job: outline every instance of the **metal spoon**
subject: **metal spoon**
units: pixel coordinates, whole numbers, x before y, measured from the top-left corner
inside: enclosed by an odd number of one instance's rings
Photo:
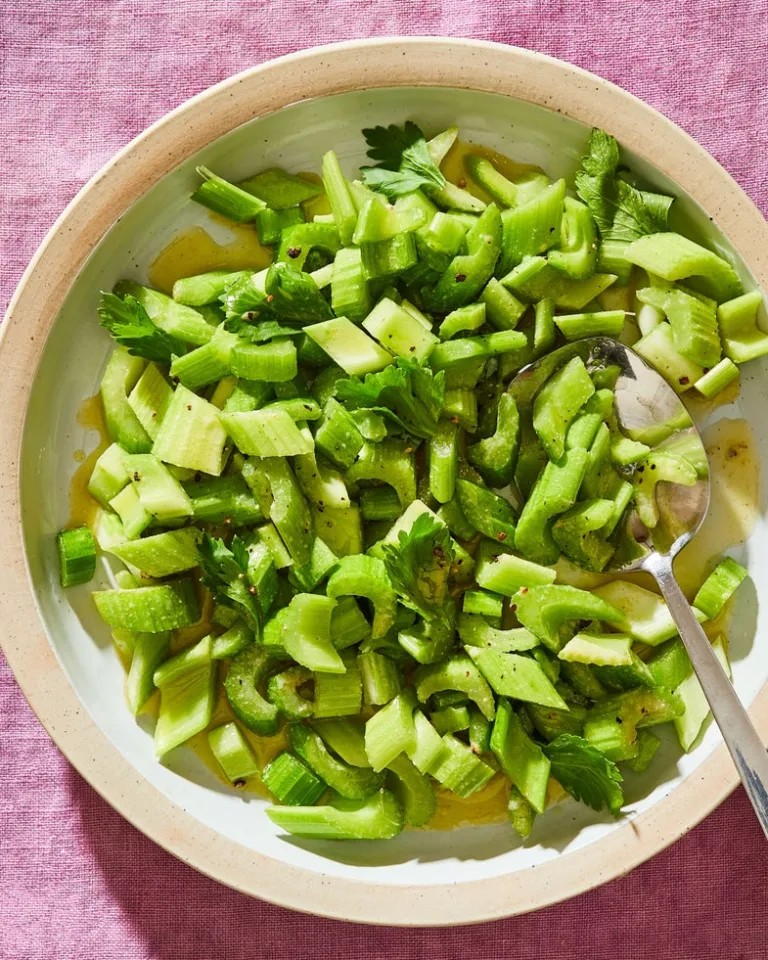
[[[590,370],[614,364],[620,369],[615,386],[615,412],[625,433],[659,450],[682,442],[701,466],[696,483],[690,487],[662,480],[655,489],[660,522],[649,530],[633,511],[624,524],[610,572],[648,571],[655,579],[677,627],[698,678],[764,832],[768,838],[768,753],[713,650],[709,641],[678,584],[673,571],[673,559],[698,531],[709,507],[710,489],[706,455],[701,437],[682,401],[661,375],[630,348],[611,338],[595,337],[568,344],[518,372],[510,387],[523,419],[529,415],[535,394],[547,379],[574,356],[580,356]]]

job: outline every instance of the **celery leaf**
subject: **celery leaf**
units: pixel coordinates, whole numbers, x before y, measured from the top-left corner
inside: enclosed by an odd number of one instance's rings
[[[383,543],[384,561],[390,580],[402,602],[428,620],[440,619],[445,620],[448,595],[448,579],[454,555],[453,542],[447,526],[425,512],[417,518],[409,531],[400,530],[397,544]]]
[[[379,162],[377,166],[361,168],[364,182],[369,188],[384,194],[391,200],[415,191],[425,186],[432,186],[442,190],[446,181],[437,164],[433,161],[423,134],[416,124],[408,121],[402,129],[394,125],[385,128],[380,126],[363,130],[363,134],[369,146],[368,155]]]
[[[247,577],[248,563],[248,552],[245,542],[236,534],[228,547],[221,539],[205,534],[199,548],[201,573],[201,581],[215,596],[222,603],[238,610],[253,628],[257,629],[260,622],[260,611],[256,589],[248,583]]]
[[[551,763],[551,775],[576,799],[599,811],[606,805],[612,814],[617,815],[624,801],[623,791],[619,784],[623,779],[616,765],[583,738],[572,734],[562,734],[542,748]]]
[[[119,345],[123,346],[131,355],[162,363],[170,363],[173,356],[183,355],[186,351],[186,344],[162,330],[154,324],[140,302],[128,294],[123,298],[115,294],[102,292],[98,310],[101,325],[106,328]]]

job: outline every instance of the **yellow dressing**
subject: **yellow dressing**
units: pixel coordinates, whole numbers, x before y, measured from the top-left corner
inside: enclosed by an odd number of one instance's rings
[[[75,451],[74,459],[80,464],[74,473],[69,490],[69,517],[67,526],[71,528],[87,525],[91,528],[100,505],[91,497],[87,490],[88,484],[95,462],[110,442],[108,437],[101,396],[98,394],[89,398],[81,405],[77,418],[78,425],[86,429],[96,431],[99,436],[98,444],[91,453],[86,456],[82,450]]]
[[[504,177],[513,180],[528,172],[541,172],[540,168],[534,165],[518,163],[501,154],[489,148],[460,140],[456,140],[441,164],[441,170],[446,178],[486,202],[490,202],[492,198],[471,179],[465,167],[465,158],[469,155],[478,155],[490,161]]]

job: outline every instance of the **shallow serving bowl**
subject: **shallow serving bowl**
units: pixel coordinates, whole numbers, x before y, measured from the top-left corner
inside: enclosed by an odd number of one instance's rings
[[[248,800],[221,785],[191,752],[180,749],[167,765],[156,763],[147,731],[134,723],[121,697],[122,669],[84,586],[64,594],[58,584],[54,534],[66,521],[75,450],[94,448],[96,435],[75,423],[79,406],[96,391],[111,342],[94,318],[98,293],[126,274],[145,281],[148,266],[179,230],[198,222],[226,239],[226,228],[212,226],[204,210],[187,202],[200,162],[235,180],[275,163],[293,170],[317,169],[320,154],[334,146],[350,171],[364,159],[360,127],[415,119],[430,133],[457,122],[463,138],[495,148],[519,161],[538,163],[553,177],[573,175],[592,124],[616,134],[634,168],[664,192],[674,193],[693,226],[736,262],[747,287],[768,285],[768,226],[746,196],[717,163],[671,122],[615,86],[574,67],[528,51],[473,41],[415,38],[351,42],[303,52],[247,71],[190,100],[133,142],[85,187],[50,232],[23,279],[3,326],[0,354],[0,519],[6,558],[0,585],[0,639],[11,667],[40,720],[72,763],[117,810],[156,842],[206,874],[247,893],[297,909],[351,920],[396,924],[453,924],[521,913],[565,898],[629,871],[691,828],[728,794],[736,782],[735,770],[712,727],[695,751],[681,758],[670,742],[646,776],[627,781],[628,813],[618,822],[566,802],[539,819],[532,838],[522,846],[506,825],[467,827],[448,832],[408,832],[385,844],[289,841],[266,819],[260,798]],[[751,588],[740,594],[730,634],[735,683],[764,738],[768,735],[768,621]],[[737,405],[719,410],[717,415],[749,419],[762,467],[768,460],[766,365],[748,366]],[[768,555],[768,529],[761,510],[751,536],[735,553],[761,584],[761,556]]]

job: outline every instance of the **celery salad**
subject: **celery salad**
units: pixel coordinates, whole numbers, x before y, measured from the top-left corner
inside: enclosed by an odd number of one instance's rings
[[[431,822],[441,790],[466,799],[497,777],[508,782],[510,826],[523,837],[562,790],[592,808],[620,816],[625,772],[645,770],[661,743],[651,727],[671,722],[685,751],[692,747],[709,713],[666,605],[657,594],[617,578],[589,591],[558,581],[563,569],[605,570],[633,509],[653,527],[655,479],[692,483],[707,470],[706,458],[621,433],[614,411],[615,368],[587,365],[577,356],[553,375],[524,410],[506,388],[518,370],[563,343],[595,335],[622,338],[661,371],[676,391],[712,397],[739,376],[738,364],[768,353],[768,338],[755,325],[760,292],[745,292],[731,263],[667,226],[673,198],[649,191],[621,162],[616,140],[594,129],[572,184],[529,167],[510,179],[482,149],[464,157],[465,177],[449,183],[440,167],[458,137],[454,127],[429,140],[412,122],[363,131],[371,163],[349,181],[332,150],[322,158],[322,183],[272,167],[234,185],[204,167],[191,200],[234,222],[251,224],[273,255],[268,269],[210,272],[177,280],[171,296],[127,280],[100,298],[99,320],[116,342],[100,386],[110,443],[95,463],[88,488],[100,507],[92,526],[62,531],[58,541],[63,586],[91,581],[101,551],[125,565],[93,599],[127,665],[127,703],[135,715],[151,701],[158,711],[154,737],[158,758],[202,733],[231,784],[267,788],[274,800],[268,816],[288,833],[317,838],[384,839]],[[717,618],[747,572],[725,558],[702,585],[693,602],[702,622]],[[283,732],[282,749],[261,768],[258,741]],[[183,628],[195,624],[204,638],[185,645]],[[727,668],[725,641],[716,635],[713,643]]]

